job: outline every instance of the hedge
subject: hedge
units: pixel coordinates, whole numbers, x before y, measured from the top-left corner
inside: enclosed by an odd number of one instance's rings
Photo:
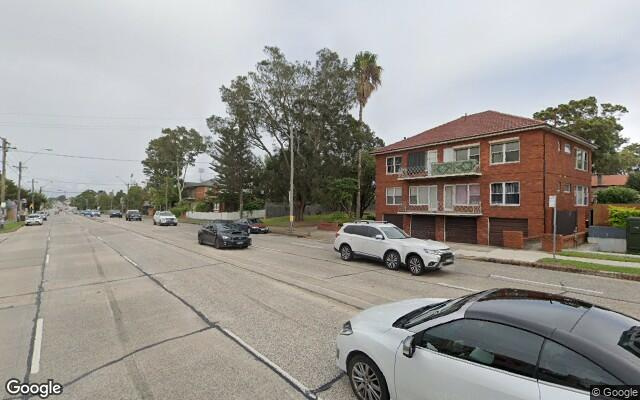
[[[627,207],[623,207],[609,206],[609,221],[612,226],[620,228],[626,228],[627,224],[627,218],[632,217],[640,217],[640,209],[636,209]]]

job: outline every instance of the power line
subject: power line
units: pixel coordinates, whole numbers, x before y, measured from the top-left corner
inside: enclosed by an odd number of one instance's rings
[[[139,116],[129,116],[85,115],[63,114],[34,113],[10,112],[4,112],[0,114],[1,115],[27,116],[54,118],[69,118],[92,119],[103,119],[126,120],[192,120],[206,120],[202,117],[189,116],[183,117],[178,116],[170,117],[165,116],[163,117]]]
[[[24,150],[13,150],[13,152],[30,154],[39,155],[44,155],[76,159],[84,159],[104,161],[130,162],[142,162],[142,160],[126,159],[117,158],[113,158],[94,156],[90,156],[74,155],[57,153],[47,152],[30,151]],[[196,161],[193,163],[200,164],[210,164],[210,162],[204,161]],[[169,160],[165,162],[176,162]]]

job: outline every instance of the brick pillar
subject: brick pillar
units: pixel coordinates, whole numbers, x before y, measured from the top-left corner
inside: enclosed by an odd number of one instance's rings
[[[485,216],[481,216],[477,218],[477,243],[481,245],[489,245],[489,239],[488,222],[489,218]]]
[[[445,217],[440,215],[436,215],[435,218],[435,232],[436,240],[439,241],[444,241],[445,239],[444,228],[445,230],[445,224],[444,219]]]

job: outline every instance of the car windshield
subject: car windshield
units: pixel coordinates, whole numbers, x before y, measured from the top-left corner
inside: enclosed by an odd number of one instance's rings
[[[393,325],[394,327],[409,328],[420,324],[434,318],[439,317],[453,313],[461,309],[465,304],[479,296],[478,292],[473,294],[462,297],[428,305],[415,310],[398,319]],[[484,295],[484,292],[479,293]]]
[[[173,216],[173,214],[171,212],[167,211],[162,211],[157,213],[159,214],[157,215],[162,216]]]
[[[384,233],[388,239],[405,239],[410,237],[402,230],[394,226],[392,227],[380,227],[380,228]]]
[[[139,214],[139,211],[137,210],[129,210],[128,213],[131,214]]]
[[[29,215],[29,218],[40,218],[40,215],[38,214],[33,214]]]
[[[219,229],[224,230],[232,230],[230,231],[237,230],[242,230],[242,227],[237,224],[233,223],[225,223],[223,224],[219,224]]]
[[[247,222],[254,224],[259,224],[263,222],[258,218],[252,218],[247,220],[249,221]]]

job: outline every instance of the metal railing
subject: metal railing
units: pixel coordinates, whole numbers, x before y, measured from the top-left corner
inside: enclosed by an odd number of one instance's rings
[[[403,202],[399,211],[405,213],[428,214],[445,214],[466,215],[464,214],[473,215],[482,215],[481,204],[461,205],[450,205],[446,208],[443,202],[438,202],[437,206],[431,207],[428,205],[421,205],[411,204],[407,202]]]
[[[423,166],[412,166],[400,169],[399,179],[425,178],[453,176],[474,175],[480,175],[480,164],[475,160],[465,160],[463,161],[454,161],[439,163],[432,163],[430,168]]]

